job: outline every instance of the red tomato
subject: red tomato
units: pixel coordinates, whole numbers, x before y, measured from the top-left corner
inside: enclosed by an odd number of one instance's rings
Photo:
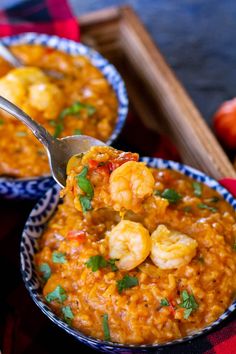
[[[228,147],[231,148],[236,148],[236,98],[232,99],[223,103],[215,114],[213,118],[213,122],[215,131],[220,140]]]
[[[76,230],[73,230],[69,231],[67,235],[67,239],[79,241],[80,243],[84,243],[86,241],[86,237],[87,233],[85,231],[81,230],[77,231]]]
[[[130,152],[125,152],[117,158],[116,159],[112,159],[108,164],[110,172],[111,172],[123,164],[129,161],[138,161],[138,155]]]
[[[99,163],[98,161],[92,159],[90,160],[89,160],[88,164],[89,162],[89,168],[94,169],[96,169],[98,167]]]

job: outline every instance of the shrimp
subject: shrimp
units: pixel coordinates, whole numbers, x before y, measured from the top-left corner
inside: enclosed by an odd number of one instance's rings
[[[127,220],[122,220],[109,232],[107,233],[109,248],[109,254],[110,258],[117,259],[116,265],[120,270],[124,270],[128,271],[136,267],[142,263],[146,259],[150,252],[151,248],[151,242],[150,235],[147,229],[143,227],[141,223],[134,222]]]
[[[57,86],[51,83],[37,83],[29,86],[29,101],[31,105],[39,111],[43,111],[44,117],[47,119],[51,119],[57,117],[62,109],[64,100],[62,92]]]
[[[196,254],[196,249],[198,245],[197,241],[186,235],[176,231],[171,231],[164,225],[159,225],[156,230],[152,233],[151,238],[151,259],[155,265],[162,269],[175,269],[180,267],[189,263]]]
[[[131,210],[137,212],[141,210],[143,200],[153,193],[153,191],[155,182],[152,174],[150,170],[146,167],[144,163],[133,161],[128,161],[113,171],[110,177],[109,186],[111,198],[114,204],[114,210],[120,211],[123,209]]]
[[[5,77],[8,81],[12,82],[13,84],[18,82],[19,81],[26,87],[36,83],[45,83],[49,81],[48,77],[39,68],[33,67],[23,67],[19,68],[16,68],[11,70]]]
[[[25,99],[27,94],[27,91],[25,85],[18,79],[13,82],[9,80],[5,77],[0,78],[0,95],[9,100],[15,104],[19,106],[21,106]]]

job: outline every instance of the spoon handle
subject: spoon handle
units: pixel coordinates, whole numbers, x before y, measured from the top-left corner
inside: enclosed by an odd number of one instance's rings
[[[31,119],[28,115],[19,108],[9,101],[1,96],[0,97],[0,108],[4,110],[15,117],[28,127],[40,142],[48,149],[57,141],[53,138],[45,128],[35,121]]]
[[[23,66],[20,60],[14,56],[8,48],[0,41],[0,56],[15,67],[21,67]]]

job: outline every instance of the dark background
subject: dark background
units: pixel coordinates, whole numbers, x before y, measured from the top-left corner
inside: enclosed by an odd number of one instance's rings
[[[111,0],[68,0],[77,16],[81,14],[110,6],[115,6],[129,4],[135,9],[154,40],[161,50],[170,66],[171,66],[197,106],[206,120],[211,124],[211,117],[222,101],[229,99],[236,95],[236,0],[230,0]]]

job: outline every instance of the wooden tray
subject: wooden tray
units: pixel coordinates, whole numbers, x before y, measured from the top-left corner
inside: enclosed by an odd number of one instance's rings
[[[126,83],[130,100],[135,109],[146,126],[158,132],[167,134],[177,147],[183,162],[199,169],[217,179],[224,177],[236,177],[236,174],[232,165],[186,92],[169,67],[132,8],[128,7],[116,7],[98,11],[79,17],[81,29],[81,40],[99,51],[118,68]]]

